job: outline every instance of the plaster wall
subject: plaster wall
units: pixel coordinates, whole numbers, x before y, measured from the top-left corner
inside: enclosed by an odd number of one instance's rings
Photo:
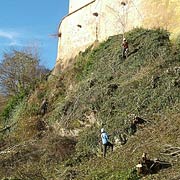
[[[134,26],[138,26],[140,21],[138,18],[138,14],[136,10],[132,7],[131,3],[125,7],[121,5],[121,1],[117,0],[111,1],[113,0],[98,0],[94,1],[87,1],[88,3],[91,2],[89,5],[77,11],[76,11],[79,6],[76,6],[75,13],[71,12],[68,16],[64,18],[60,25],[59,32],[61,35],[58,42],[58,51],[56,65],[54,71],[56,75],[60,69],[64,69],[70,64],[73,59],[80,51],[84,51],[88,46],[92,45],[96,40],[101,42],[105,40],[110,36],[115,35],[121,33],[125,30],[126,31],[130,29]],[[129,12],[133,13],[133,18],[129,18],[125,13],[129,14]],[[94,13],[98,13],[98,16],[95,16]],[[83,5],[85,0],[81,0]],[[71,3],[72,4],[75,2],[72,0]]]
[[[69,0],[69,13],[70,13],[82,7],[92,1],[93,0]]]
[[[64,69],[72,62],[74,57],[81,51],[83,51],[89,46],[93,44],[97,40],[101,42],[105,40],[110,36],[122,33],[129,30],[133,28],[142,26],[148,28],[163,27],[177,35],[180,31],[180,0],[123,0],[127,4],[124,6],[122,5],[120,0],[77,0],[70,0],[70,12],[68,16],[64,18],[60,24],[59,31],[61,35],[58,42],[58,51],[56,63],[55,68],[53,73],[57,75],[59,71]],[[97,12],[99,16],[93,16]],[[88,4],[87,7],[83,5]],[[81,8],[78,10],[76,9]]]

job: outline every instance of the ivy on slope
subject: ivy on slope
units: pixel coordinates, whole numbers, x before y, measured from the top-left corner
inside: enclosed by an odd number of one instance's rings
[[[78,128],[83,130],[79,137],[79,141],[77,144],[76,148],[79,153],[96,154],[98,153],[99,130],[102,126],[109,131],[112,135],[117,132],[123,132],[129,125],[132,119],[132,114],[134,114],[144,118],[152,123],[156,123],[155,117],[168,111],[175,114],[179,111],[180,105],[179,83],[180,83],[179,74],[180,76],[179,63],[180,61],[178,45],[173,45],[169,39],[169,34],[166,30],[158,29],[148,30],[139,28],[126,33],[126,37],[129,44],[129,55],[127,59],[123,59],[121,56],[121,49],[122,35],[119,35],[111,37],[106,41],[102,43],[96,48],[91,51],[92,47],[88,48],[85,52],[79,54],[73,69],[70,70],[74,72],[74,77],[78,85],[74,92],[69,94],[57,109],[58,109],[58,114],[56,118],[60,117],[59,123],[71,129]],[[98,176],[94,179],[101,179],[101,169],[96,169],[94,177]],[[92,125],[86,116],[93,115],[96,121],[94,125]],[[107,179],[111,177],[113,172],[109,168],[107,175],[103,178]],[[90,175],[84,177],[92,177],[94,172],[93,171],[86,173]],[[117,179],[121,176],[118,172]],[[82,156],[86,159],[87,157]]]
[[[126,59],[122,59],[121,54],[121,47],[122,35],[111,37],[105,42],[91,52],[89,49],[82,53],[77,57],[75,67],[76,77],[79,82],[79,87],[75,93],[68,97],[63,105],[61,105],[60,114],[63,121],[70,124],[74,121],[79,120],[85,121],[84,114],[94,111],[96,114],[97,121],[105,125],[112,130],[117,128],[121,128],[128,119],[128,115],[133,114],[147,116],[154,113],[160,112],[164,109],[178,103],[179,93],[179,86],[174,82],[178,81],[179,75],[173,68],[178,65],[179,58],[172,54],[171,50],[172,48],[169,39],[169,34],[164,30],[158,29],[154,30],[136,29],[126,34],[127,39],[129,43],[130,49],[129,57]]]

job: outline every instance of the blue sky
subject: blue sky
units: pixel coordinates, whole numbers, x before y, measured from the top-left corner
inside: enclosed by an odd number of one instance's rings
[[[58,26],[60,21],[68,12],[69,0],[0,0],[0,61],[2,58],[3,52],[8,51],[12,48],[20,49],[29,46],[33,46],[37,47],[40,54],[40,59],[42,60],[42,64],[51,69],[54,67],[56,59],[57,49],[57,42],[58,38],[52,37],[49,35],[58,33]]]

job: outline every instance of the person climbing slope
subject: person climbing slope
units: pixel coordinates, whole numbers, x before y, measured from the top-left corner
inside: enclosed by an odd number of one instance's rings
[[[110,147],[113,152],[113,144],[109,142],[109,138],[107,133],[105,131],[103,127],[101,130],[101,138],[103,146],[103,156],[105,159],[107,151],[107,147]]]
[[[45,115],[46,111],[47,113],[47,109],[48,103],[47,98],[43,99],[43,100],[40,107],[41,115]]]
[[[122,47],[123,48],[122,51],[122,56],[123,58],[127,58],[128,52],[128,47],[129,49],[128,43],[126,39],[127,38],[123,38]]]

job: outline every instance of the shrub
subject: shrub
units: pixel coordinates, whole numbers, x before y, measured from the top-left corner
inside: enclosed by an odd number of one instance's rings
[[[26,97],[27,93],[23,91],[20,93],[19,93],[11,98],[9,100],[2,113],[1,112],[1,116],[4,122],[5,122],[10,118],[13,111],[18,104]]]

